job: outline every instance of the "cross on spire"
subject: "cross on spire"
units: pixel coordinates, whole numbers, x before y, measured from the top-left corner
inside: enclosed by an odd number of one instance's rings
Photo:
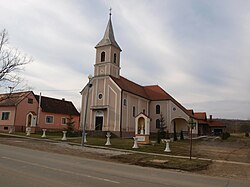
[[[115,47],[121,51],[121,50],[115,39],[112,25],[111,17],[112,13],[111,14],[112,9],[110,6],[109,11],[109,19],[104,35],[102,39],[95,47],[96,48],[100,47],[105,46],[111,45]]]
[[[112,8],[110,6],[109,11],[109,15],[111,18],[112,12],[111,14]]]

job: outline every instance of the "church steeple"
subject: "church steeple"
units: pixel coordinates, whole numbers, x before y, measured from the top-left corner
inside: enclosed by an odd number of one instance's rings
[[[110,8],[109,20],[103,37],[101,41],[95,46],[96,50],[96,57],[95,70],[94,75],[97,76],[110,76],[110,75],[115,77],[118,78],[120,77],[120,52],[122,51],[115,39],[112,23],[111,18],[111,10]]]
[[[112,45],[117,48],[121,51],[122,51],[115,39],[115,38],[112,25],[111,16],[112,15],[110,11],[109,18],[109,19],[104,35],[102,39],[95,47],[95,48],[109,45]]]

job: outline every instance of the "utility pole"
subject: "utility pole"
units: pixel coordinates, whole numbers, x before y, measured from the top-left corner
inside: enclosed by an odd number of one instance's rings
[[[190,158],[189,158],[191,161],[192,157],[192,130],[194,126],[196,123],[193,118],[190,118],[189,122],[190,130],[190,153],[189,154]]]
[[[88,104],[89,94],[89,90],[92,86],[91,82],[90,84],[92,77],[92,75],[89,75],[88,77],[89,81],[87,85],[87,94],[85,106],[84,122],[83,125],[82,137],[82,141],[81,144],[83,148],[84,146],[84,140],[85,134],[86,124],[87,116]]]

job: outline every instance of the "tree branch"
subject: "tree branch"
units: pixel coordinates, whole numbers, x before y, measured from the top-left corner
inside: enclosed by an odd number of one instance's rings
[[[21,71],[24,66],[25,65],[31,62],[32,62],[32,58],[22,54],[19,50],[14,48],[10,48],[7,44],[8,44],[8,34],[6,30],[4,29],[0,34],[0,83],[3,82],[10,82],[15,83],[16,81],[19,85],[21,78],[20,80],[16,73],[16,72]],[[2,85],[1,83],[0,86]]]

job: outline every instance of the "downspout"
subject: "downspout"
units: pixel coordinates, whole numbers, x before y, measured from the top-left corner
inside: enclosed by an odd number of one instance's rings
[[[122,113],[123,101],[122,103],[123,90],[121,90],[121,103],[120,101],[121,105],[120,118],[120,138],[122,138]]]
[[[37,119],[37,128],[39,125],[40,119],[41,105],[41,91],[39,97],[38,109],[37,114],[38,112]]]
[[[15,128],[16,124],[15,125],[16,121],[16,117],[17,109],[17,105],[15,105],[15,110],[14,121],[13,128],[14,126],[14,130],[15,132]]]
[[[149,100],[148,105],[148,116],[150,117],[150,106],[151,100]],[[150,118],[150,123],[149,131],[151,132],[152,118]]]

